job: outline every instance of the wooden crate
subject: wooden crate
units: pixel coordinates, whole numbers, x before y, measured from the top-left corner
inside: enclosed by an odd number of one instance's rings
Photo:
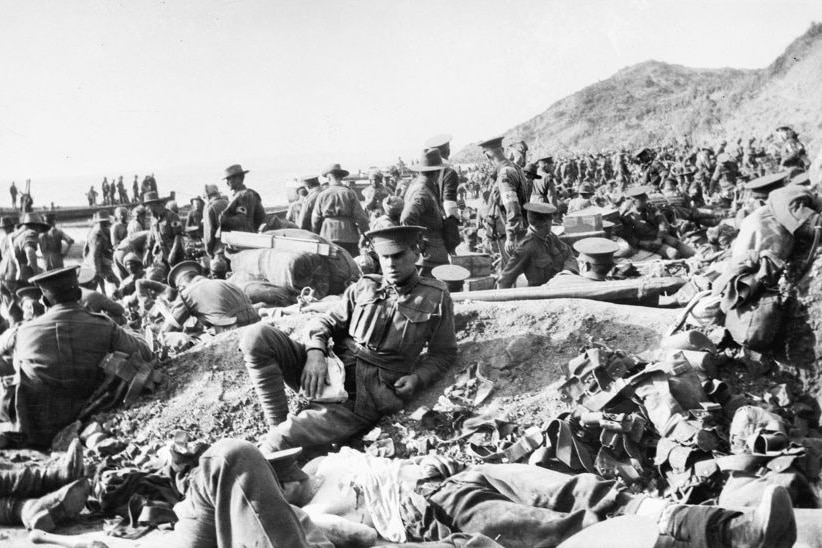
[[[464,281],[463,287],[463,291],[476,291],[494,289],[496,282],[496,277],[491,275],[469,278]]]
[[[479,253],[473,253],[469,254],[451,256],[451,263],[467,269],[470,273],[472,278],[484,277],[490,275],[492,271],[492,260],[491,255]]]

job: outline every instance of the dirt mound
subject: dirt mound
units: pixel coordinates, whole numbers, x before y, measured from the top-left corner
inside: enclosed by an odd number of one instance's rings
[[[631,352],[639,352],[658,343],[662,331],[674,318],[677,311],[616,305],[591,301],[565,299],[561,300],[500,303],[464,303],[456,306],[456,323],[460,357],[446,376],[419,396],[408,408],[412,411],[421,405],[433,406],[446,386],[453,383],[455,373],[470,365],[478,364],[495,386],[493,393],[482,409],[496,408],[502,416],[531,424],[538,423],[554,414],[560,405],[553,384],[562,379],[568,360],[575,356],[580,348],[593,341]],[[183,430],[193,437],[211,440],[228,437],[256,440],[264,431],[261,411],[238,350],[239,330],[220,335],[174,358],[164,370],[169,378],[168,385],[155,395],[143,398],[131,409],[101,416],[105,427],[123,439],[141,443],[167,440],[173,430]],[[281,329],[298,335],[307,317],[286,317],[278,323]]]

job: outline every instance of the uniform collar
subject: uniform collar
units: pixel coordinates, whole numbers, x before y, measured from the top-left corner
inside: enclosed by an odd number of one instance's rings
[[[418,284],[420,279],[418,273],[414,272],[409,278],[400,284],[392,284],[383,279],[382,289],[383,288],[396,291],[400,295],[405,295],[411,292]]]

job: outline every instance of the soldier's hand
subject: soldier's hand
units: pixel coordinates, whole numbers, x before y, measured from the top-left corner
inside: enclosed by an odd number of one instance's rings
[[[305,391],[307,399],[313,399],[319,395],[328,381],[326,356],[319,350],[312,350],[308,352],[306,363],[301,376],[301,387]]]
[[[408,399],[413,395],[420,383],[420,379],[417,375],[412,373],[412,374],[401,377],[394,384],[395,393],[402,399]]]
[[[504,248],[506,252],[508,255],[512,255],[515,249],[515,241],[511,238],[506,238],[505,245],[504,243]]]

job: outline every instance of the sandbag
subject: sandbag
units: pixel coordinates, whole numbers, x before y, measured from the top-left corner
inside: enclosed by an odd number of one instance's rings
[[[309,239],[329,244],[335,248],[336,252],[334,257],[321,257],[328,264],[329,280],[328,294],[336,295],[342,294],[346,287],[359,279],[362,275],[359,265],[355,262],[350,253],[341,247],[310,231],[298,229],[281,229],[264,232],[267,234],[284,237]]]
[[[312,253],[285,251],[278,251],[271,249],[252,249],[241,251],[233,255],[231,259],[232,270],[238,274],[238,280],[244,280],[262,279],[276,286],[298,293],[305,287],[309,287],[313,289],[317,298],[321,298],[327,295],[329,290],[329,272],[328,263],[319,255]]]
[[[296,304],[298,293],[288,288],[280,287],[265,281],[259,280],[247,280],[237,284],[253,304],[262,303],[270,307],[284,307]]]

